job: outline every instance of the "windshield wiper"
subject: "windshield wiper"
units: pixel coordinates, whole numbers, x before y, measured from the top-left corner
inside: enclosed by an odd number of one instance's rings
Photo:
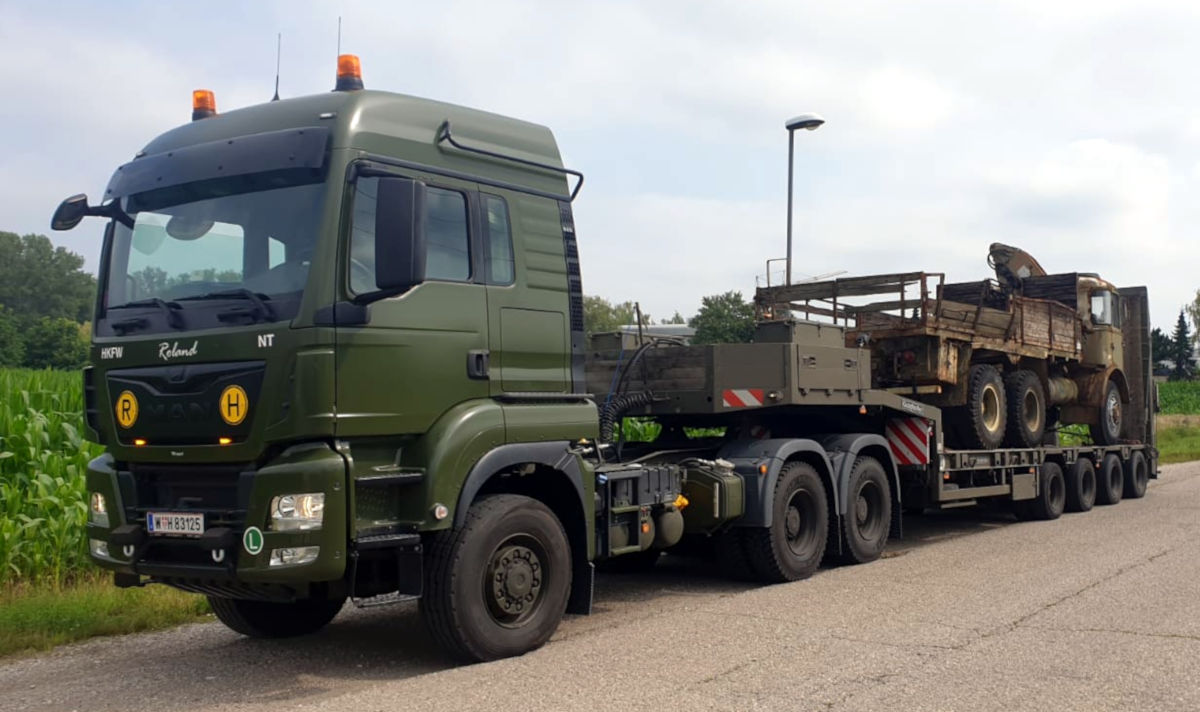
[[[167,301],[157,297],[133,301],[107,308],[108,311],[123,309],[151,307],[156,307],[165,314],[168,326],[175,329],[181,329],[185,326],[179,311],[183,308],[177,301]],[[136,317],[113,322],[110,325],[113,329],[123,333],[147,326],[149,321],[142,317]]]
[[[218,317],[223,320],[248,316],[258,321],[260,316],[265,316],[269,321],[276,318],[275,311],[268,302],[272,297],[244,288],[237,288],[181,298],[179,301],[192,300],[228,299],[244,299],[250,301],[256,308],[252,310],[240,309],[234,309],[221,312]]]

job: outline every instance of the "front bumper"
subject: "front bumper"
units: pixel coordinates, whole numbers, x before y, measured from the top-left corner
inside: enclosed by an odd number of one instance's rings
[[[325,443],[315,442],[292,446],[262,466],[238,466],[119,464],[107,453],[90,462],[86,479],[89,491],[102,493],[108,503],[109,526],[87,525],[87,538],[108,542],[108,557],[91,554],[97,565],[121,575],[124,581],[142,581],[142,577],[190,590],[242,597],[286,598],[304,594],[310,584],[342,579],[347,565],[347,469],[345,459]],[[325,504],[322,527],[307,531],[272,531],[269,509],[273,496],[301,492],[324,492]],[[202,537],[161,536],[146,532],[147,511],[204,513],[206,535]],[[320,546],[318,557],[310,563],[270,566],[271,553],[274,549]],[[245,534],[252,526],[261,531],[261,537]]]

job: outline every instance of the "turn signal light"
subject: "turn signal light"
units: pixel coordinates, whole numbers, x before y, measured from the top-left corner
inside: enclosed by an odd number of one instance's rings
[[[134,438],[133,444],[137,447],[142,447],[148,444],[146,439],[142,438]]]
[[[224,446],[232,444],[233,440],[229,437],[219,437],[218,441],[219,445]]]
[[[199,89],[193,91],[192,112],[192,121],[215,116],[217,112],[214,93],[210,90]]]
[[[364,88],[362,77],[361,64],[358,56],[350,54],[344,54],[338,56],[337,69],[337,77],[334,91],[345,91],[360,90]]]

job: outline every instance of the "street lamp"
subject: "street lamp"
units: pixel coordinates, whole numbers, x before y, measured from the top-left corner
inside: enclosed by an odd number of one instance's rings
[[[813,131],[826,122],[822,117],[814,113],[805,113],[788,120],[785,124],[789,136],[788,145],[788,192],[787,217],[786,284],[790,285],[792,281],[792,225],[794,133],[798,129]]]

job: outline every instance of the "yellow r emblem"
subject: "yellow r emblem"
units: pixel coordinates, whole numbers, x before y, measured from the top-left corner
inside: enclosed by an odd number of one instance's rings
[[[116,400],[115,411],[117,422],[123,428],[128,429],[134,425],[138,416],[138,402],[133,393],[127,390],[121,393]]]
[[[248,396],[243,388],[237,385],[232,385],[225,388],[222,392],[219,399],[219,411],[222,418],[229,425],[236,426],[243,422],[248,412],[249,406]]]

